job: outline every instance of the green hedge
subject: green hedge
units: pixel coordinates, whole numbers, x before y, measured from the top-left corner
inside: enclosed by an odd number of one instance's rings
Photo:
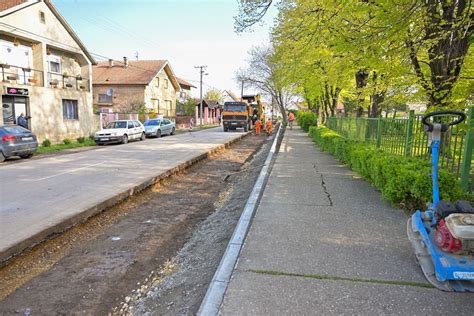
[[[384,198],[394,204],[400,205],[409,210],[424,209],[427,202],[432,200],[431,166],[429,161],[389,154],[365,144],[347,140],[335,132],[325,127],[310,127],[309,134],[321,149],[332,154],[362,176],[380,190]],[[439,170],[439,176],[440,198],[453,201],[465,197],[459,184],[454,175],[444,170]]]
[[[296,120],[298,124],[301,128],[307,132],[311,126],[317,126],[317,116],[314,112],[308,111],[298,111],[297,115],[296,116]]]

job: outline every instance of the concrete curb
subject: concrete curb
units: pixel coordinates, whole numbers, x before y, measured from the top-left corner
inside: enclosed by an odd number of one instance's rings
[[[143,182],[128,189],[110,198],[108,198],[95,205],[84,210],[80,213],[70,217],[61,222],[42,231],[1,252],[0,253],[0,266],[4,265],[7,261],[27,250],[32,248],[45,241],[52,238],[56,235],[63,232],[76,225],[84,222],[89,218],[100,213],[105,210],[127,199],[137,193],[161,181],[185,170],[193,165],[226,148],[239,141],[243,138],[251,134],[249,131],[248,133],[240,136],[223,144],[219,145],[213,149],[205,153],[198,155],[187,161],[158,175],[152,177]]]
[[[253,218],[271,170],[279,141],[282,135],[282,124],[278,131],[264,165],[249,197],[224,254],[210,284],[198,311],[196,315],[218,315],[219,311],[221,305],[232,274],[251,224]]]

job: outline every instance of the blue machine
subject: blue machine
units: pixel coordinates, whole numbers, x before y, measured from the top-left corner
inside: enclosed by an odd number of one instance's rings
[[[438,182],[438,170],[439,152],[441,140],[441,134],[447,132],[450,126],[461,123],[467,116],[462,112],[454,111],[440,111],[428,114],[423,117],[423,123],[427,131],[431,133],[432,173],[433,201],[425,212],[416,211],[408,221],[407,228],[408,237],[414,249],[416,257],[428,281],[438,288],[444,291],[474,292],[474,208],[466,201],[457,201],[453,203],[445,201],[440,201]],[[439,123],[443,118],[455,116],[458,118],[448,123]],[[434,118],[431,123],[429,118]]]

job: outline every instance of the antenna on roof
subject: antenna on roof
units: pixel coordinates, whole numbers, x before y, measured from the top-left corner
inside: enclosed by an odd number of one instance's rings
[[[136,60],[138,61],[139,57],[139,53],[137,50],[135,53]]]

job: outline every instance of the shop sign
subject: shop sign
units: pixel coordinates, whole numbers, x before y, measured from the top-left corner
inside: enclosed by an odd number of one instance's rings
[[[7,87],[6,88],[6,94],[9,95],[27,96],[29,95],[29,93],[28,89],[23,88]]]

